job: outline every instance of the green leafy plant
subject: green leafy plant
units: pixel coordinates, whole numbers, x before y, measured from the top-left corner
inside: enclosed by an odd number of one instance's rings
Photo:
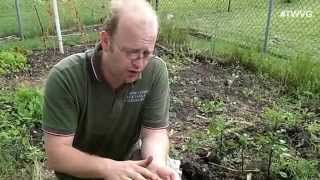
[[[269,179],[273,175],[280,176],[284,178],[284,177],[288,175],[283,171],[281,171],[281,169],[278,163],[280,159],[280,156],[291,156],[290,152],[289,151],[287,142],[281,138],[276,134],[277,133],[273,131],[271,132],[266,132],[268,133],[258,135],[256,139],[256,143],[260,146],[257,150],[261,151],[259,155],[262,157],[267,158],[267,176]]]
[[[244,163],[245,161],[244,156],[244,152],[246,149],[248,144],[249,138],[248,134],[245,133],[241,135],[239,139],[239,143],[241,151],[241,171],[243,177],[244,175]]]
[[[320,134],[320,123],[318,122],[314,122],[307,127],[308,132],[312,135]]]
[[[274,128],[272,129],[277,129],[282,125],[290,127],[292,127],[297,126],[300,122],[301,124],[302,118],[299,116],[300,115],[280,107],[276,105],[275,105],[271,108],[266,108],[263,114],[263,118],[268,121],[267,122],[268,126]]]
[[[29,179],[29,175],[33,175],[32,171],[39,172],[37,169],[31,169],[40,167],[33,163],[42,161],[44,157],[44,153],[41,147],[32,143],[31,133],[31,129],[40,127],[42,97],[40,91],[35,88],[20,87],[15,92],[5,91],[1,90],[0,101],[0,175],[0,179],[19,179],[20,176]]]
[[[309,124],[307,128],[307,130],[310,135],[311,139],[311,143],[313,146],[315,150],[315,151],[320,152],[320,142],[319,144],[320,136],[320,123],[318,122],[314,122],[310,124]]]
[[[288,153],[288,149],[284,148],[278,150],[277,157],[274,162],[272,168],[273,173],[279,178],[285,179],[304,180],[315,179],[317,176],[317,166],[318,162],[314,160],[308,160],[301,158],[296,157]]]
[[[223,112],[225,108],[225,103],[222,101],[218,100],[216,101],[198,101],[197,103],[197,107],[202,113],[206,113],[206,114],[210,113],[219,112]]]
[[[226,121],[224,117],[221,116],[215,119],[212,119],[209,125],[208,132],[209,135],[211,136],[218,137],[217,140],[219,143],[219,156],[222,157],[224,148],[223,138],[224,134],[224,130],[226,129]]]
[[[274,175],[279,176],[283,178],[287,178],[288,176],[288,174],[283,167],[283,165],[281,164],[284,157],[292,157],[292,156],[289,151],[288,147],[285,141],[276,136],[272,136],[273,139],[270,144],[271,144],[272,148],[272,157],[270,157],[269,158],[270,161],[268,165],[268,174],[270,170]],[[272,159],[270,158],[274,158]],[[272,165],[271,163],[272,161]]]
[[[188,141],[186,147],[189,152],[195,152],[200,149],[198,148],[210,147],[215,146],[216,143],[218,146],[218,153],[219,157],[223,157],[222,156],[224,148],[223,137],[224,133],[223,133],[226,128],[226,122],[224,117],[219,117],[215,119],[212,119],[208,127],[208,128],[207,132],[203,132],[203,131],[195,133],[194,132]]]
[[[206,133],[202,132],[198,132],[200,133],[193,133],[189,139],[188,140],[185,148],[188,152],[192,152],[194,153],[201,148],[206,147],[204,146],[212,145],[215,141],[215,137],[211,136]]]
[[[0,75],[6,74],[14,72],[17,72],[26,67],[27,60],[25,56],[22,54],[17,52],[9,51],[4,51],[0,52]]]
[[[43,100],[42,95],[39,89],[33,88],[21,87],[16,90],[15,99],[15,103],[17,110],[18,114],[22,117],[26,119],[28,119],[34,122],[39,122],[42,118],[42,106]]]
[[[269,150],[268,161],[268,169],[267,173],[268,177],[269,178],[271,174],[272,161],[274,154],[275,148],[276,148],[278,144],[276,143],[278,139],[279,140],[277,136],[276,137],[276,132],[281,124],[281,123],[285,122],[286,118],[285,114],[281,112],[274,109],[268,108],[267,108],[263,115],[266,120],[267,120],[267,124],[271,130],[271,131],[267,133],[267,135],[266,142],[265,142]]]
[[[274,104],[273,108],[268,108],[263,112],[263,117],[267,122],[267,128],[269,128],[269,132],[266,134],[267,140],[265,143],[269,150],[268,161],[268,177],[270,177],[271,173],[278,175],[283,178],[287,178],[291,176],[296,171],[288,173],[286,167],[283,166],[288,166],[288,164],[283,162],[285,157],[287,158],[292,156],[288,150],[288,146],[286,141],[286,137],[280,132],[284,130],[283,128],[288,128],[297,127],[302,121],[303,117],[301,114],[297,114],[285,109],[275,105]],[[292,176],[296,177],[297,175]]]

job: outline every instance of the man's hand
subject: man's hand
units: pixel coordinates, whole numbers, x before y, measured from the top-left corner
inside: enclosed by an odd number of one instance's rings
[[[165,128],[159,129],[145,128],[145,126],[142,130],[142,144],[141,153],[142,157],[148,157],[153,155],[154,159],[147,168],[152,172],[156,174],[161,180],[180,180],[180,178],[178,174],[172,169],[166,166],[166,160],[168,157],[169,142],[167,130]]]
[[[152,163],[148,166],[148,168],[149,170],[154,173],[158,175],[158,177],[159,177],[163,180],[180,180],[180,178],[178,174],[172,169],[166,166],[161,165],[156,163],[156,162]]]
[[[105,180],[131,180],[129,179],[138,180],[159,180],[158,176],[157,175],[146,168],[152,162],[153,158],[151,156],[146,159],[138,161],[114,161],[110,164],[110,168],[106,171]]]

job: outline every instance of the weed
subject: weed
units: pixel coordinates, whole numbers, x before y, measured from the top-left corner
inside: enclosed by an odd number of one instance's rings
[[[287,70],[287,78],[289,83],[294,87],[299,87],[301,90],[302,88],[306,91],[317,92],[315,93],[319,92],[320,78],[319,72],[320,70],[320,63],[317,61],[313,60],[311,56],[304,54],[299,55],[299,56],[288,63]]]
[[[17,109],[18,114],[26,120],[30,120],[33,124],[35,123],[39,123],[42,119],[42,106],[43,100],[42,95],[39,89],[32,89],[24,87],[21,87],[16,90],[15,97],[15,106]]]
[[[218,137],[217,140],[219,143],[219,157],[221,158],[223,154],[224,150],[224,145],[223,141],[224,131],[226,128],[226,121],[224,117],[221,116],[217,118],[213,120],[213,118],[209,124],[208,133],[210,136]]]
[[[176,50],[181,50],[182,47],[187,45],[189,42],[187,31],[180,28],[175,25],[177,24],[173,21],[165,21],[167,22],[163,22],[160,27],[161,27],[159,37],[159,41],[163,42],[168,45],[172,48]]]
[[[281,107],[275,105],[273,108],[266,108],[266,109],[263,114],[264,119],[266,119],[269,126],[270,127],[274,130],[276,130],[281,126],[286,126],[289,128],[291,128],[297,126],[302,120],[303,119],[299,117],[299,114],[297,114],[281,108]]]
[[[222,101],[218,100],[216,101],[198,101],[197,104],[197,108],[203,113],[207,114],[217,112],[223,112],[225,109],[225,103]]]
[[[30,133],[30,129],[35,127],[39,128],[41,116],[41,108],[42,98],[39,90],[25,87],[21,87],[14,92],[1,91],[0,100],[0,150],[0,179],[5,179],[19,176],[27,178],[31,174],[33,173],[26,169],[36,160],[41,161],[44,156],[44,152],[40,147],[32,145]]]
[[[320,150],[320,122],[316,122],[318,121],[314,122],[308,125],[306,129],[307,129],[307,130],[310,135],[311,139],[311,143],[313,146],[316,152],[317,151],[319,154]]]
[[[172,57],[164,56],[162,56],[162,57],[166,63],[168,68],[169,73],[175,76],[180,70],[184,67],[186,63],[184,58],[180,57],[176,54],[175,53]]]
[[[187,142],[186,147],[187,151],[195,153],[199,148],[203,148],[207,146],[212,145],[214,144],[216,140],[215,137],[208,135],[210,134],[203,132],[199,132],[201,133],[194,133]]]
[[[11,51],[0,51],[0,76],[6,74],[14,72],[17,72],[26,67],[27,60],[25,56],[22,54],[17,52]]]
[[[244,156],[244,152],[246,149],[248,144],[248,140],[249,138],[248,134],[245,133],[241,135],[239,139],[239,143],[241,151],[241,172],[243,177],[244,175],[244,161],[245,163]]]
[[[317,162],[312,160],[307,160],[302,158],[298,158],[291,155],[287,153],[284,152],[279,154],[278,158],[274,161],[273,166],[273,173],[280,178],[288,179],[303,180],[315,179],[317,175]]]
[[[269,152],[268,159],[268,168],[267,175],[269,179],[271,174],[272,168],[271,170],[273,159],[277,151],[277,149],[282,149],[277,147],[279,147],[277,142],[280,141],[279,138],[276,133],[280,125],[285,122],[287,118],[286,114],[280,111],[275,110],[273,109],[269,109],[269,108],[265,111],[264,116],[264,117],[267,121],[267,126],[268,124],[270,129],[271,127],[271,131],[267,133],[267,137],[265,143],[268,148]]]

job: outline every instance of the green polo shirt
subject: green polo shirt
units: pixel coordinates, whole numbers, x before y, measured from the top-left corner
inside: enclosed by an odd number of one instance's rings
[[[163,60],[157,57],[151,58],[148,64],[142,73],[139,79],[133,83],[127,84],[117,92],[113,91],[108,83],[103,81],[100,63],[101,59],[101,49],[98,45],[94,50],[90,50],[84,53],[72,55],[62,60],[52,68],[46,82],[44,97],[44,110],[43,129],[46,133],[61,136],[67,136],[74,135],[73,147],[87,153],[109,158],[116,160],[125,160],[128,156],[132,148],[139,138],[142,126],[149,128],[165,128],[168,126],[169,96],[169,85],[167,68]],[[62,177],[60,173],[57,173],[58,177]]]

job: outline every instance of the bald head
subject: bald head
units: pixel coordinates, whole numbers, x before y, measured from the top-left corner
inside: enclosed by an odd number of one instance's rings
[[[107,19],[104,25],[104,29],[108,32],[110,36],[113,36],[116,32],[119,27],[124,25],[126,27],[128,26],[140,28],[149,28],[153,29],[156,34],[158,31],[159,26],[158,19],[156,13],[148,2],[144,0],[112,0],[111,3],[111,15],[110,19]]]

